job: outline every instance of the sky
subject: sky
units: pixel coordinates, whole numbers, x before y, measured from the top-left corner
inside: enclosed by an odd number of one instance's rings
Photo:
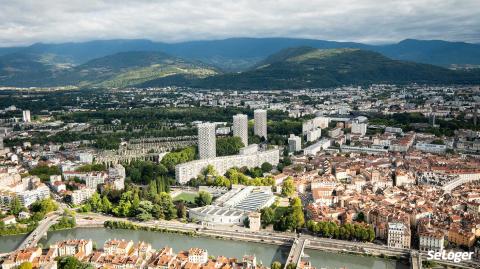
[[[103,39],[130,39],[139,38],[167,42],[176,42],[194,40],[222,39],[233,37],[293,37],[343,41],[353,41],[373,44],[394,43],[407,38],[424,39],[437,39],[480,43],[480,0],[233,0],[138,0],[134,1],[116,0],[0,0],[0,47],[27,45],[38,42],[55,43],[85,41]]]

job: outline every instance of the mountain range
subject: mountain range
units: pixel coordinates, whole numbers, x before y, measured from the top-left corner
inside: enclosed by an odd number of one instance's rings
[[[195,41],[176,43],[164,43],[147,40],[105,40],[76,43],[46,44],[39,43],[26,47],[0,48],[0,86],[56,86],[69,85],[111,87],[181,85],[224,88],[228,87],[249,88],[263,87],[272,88],[297,87],[324,87],[345,84],[384,82],[467,83],[478,83],[478,70],[456,71],[446,68],[463,66],[476,67],[480,66],[480,45],[460,42],[405,40],[396,44],[382,45],[372,45],[350,42],[342,42],[306,39],[282,38],[232,38],[223,40]]]

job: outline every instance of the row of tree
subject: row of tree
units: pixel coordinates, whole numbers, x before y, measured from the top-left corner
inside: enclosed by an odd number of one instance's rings
[[[196,178],[189,181],[189,185],[194,186],[206,185],[211,186],[221,186],[229,188],[233,185],[239,184],[243,185],[252,186],[274,186],[275,182],[274,178],[269,176],[265,177],[260,177],[263,173],[261,168],[255,168],[249,169],[245,167],[243,168],[232,168],[228,170],[224,175],[219,175],[213,166],[209,165],[204,169],[203,169],[201,174]],[[253,170],[260,170],[260,176],[256,177],[251,177],[246,175],[245,173],[252,173]],[[265,163],[261,165],[266,171],[270,171],[272,168],[271,164]]]
[[[307,229],[311,232],[319,236],[339,239],[348,240],[366,241],[370,242],[375,239],[375,232],[372,226],[368,224],[364,223],[347,223],[339,226],[338,224],[334,222],[326,221],[316,222],[312,220],[309,220],[306,225]]]

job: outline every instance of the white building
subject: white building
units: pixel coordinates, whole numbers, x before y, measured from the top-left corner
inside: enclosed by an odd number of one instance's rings
[[[432,144],[424,143],[417,143],[415,146],[416,149],[421,151],[424,152],[434,153],[441,154],[446,152],[447,146],[445,145]]]
[[[295,134],[290,134],[290,138],[289,136],[288,141],[289,151],[292,152],[297,152],[301,150],[301,138],[298,136],[293,135]]]
[[[23,110],[23,122],[31,122],[31,119],[30,110]]]
[[[304,155],[315,155],[323,149],[327,149],[331,145],[331,141],[328,139],[323,139],[311,145],[304,149]]]
[[[216,148],[215,123],[202,123],[198,125],[198,143],[199,155],[200,159],[208,159],[216,157]]]
[[[312,130],[306,132],[306,139],[308,142],[312,142],[318,140],[321,136],[321,131],[323,131],[319,128]]]
[[[419,249],[422,251],[429,251],[431,250],[439,252],[443,251],[444,245],[444,238],[445,238],[444,234],[440,231],[425,231],[419,233]]]
[[[386,127],[385,130],[385,132],[394,133],[399,133],[399,134],[403,133],[403,130],[401,128],[391,127]]]
[[[93,163],[93,154],[88,152],[80,152],[76,154],[76,156],[77,160],[82,163],[86,163],[90,164]]]
[[[110,184],[117,190],[123,190],[125,186],[124,181],[125,183],[126,173],[125,167],[120,164],[115,164],[115,165],[109,168],[108,171],[108,176],[107,180],[109,184]]]
[[[259,147],[258,144],[253,144],[249,145],[239,149],[239,154],[242,155],[254,154],[258,152],[259,151]]]
[[[208,260],[208,254],[207,250],[198,248],[190,248],[188,252],[188,261],[192,263],[203,264],[207,262]]]
[[[249,229],[253,231],[259,231],[261,227],[261,214],[258,212],[252,212],[248,215],[249,223]]]
[[[56,256],[73,256],[79,253],[83,253],[86,257],[92,253],[93,249],[93,243],[91,239],[87,240],[81,239],[71,239],[62,241],[50,246],[51,249],[55,249],[57,251]]]
[[[410,248],[411,239],[410,230],[408,226],[407,226],[403,223],[398,222],[392,223],[394,222],[389,222],[388,225],[387,243],[388,247],[393,248]]]
[[[234,185],[231,190],[215,200],[214,204],[202,207],[190,209],[189,214],[190,218],[206,223],[211,223],[227,225],[235,224],[236,225],[243,225],[244,221],[251,213],[272,205],[275,201],[275,197],[272,192],[270,187],[246,186]],[[256,225],[253,219],[253,225]]]
[[[341,145],[339,149],[343,152],[350,153],[350,152],[357,153],[364,153],[374,155],[378,155],[387,154],[389,150],[376,148],[363,147],[349,146],[345,145]]]
[[[240,137],[244,145],[244,146],[248,146],[248,116],[244,114],[238,114],[233,116],[233,136]]]
[[[320,128],[322,129],[327,128],[330,122],[330,118],[322,116],[318,116],[320,117],[316,117],[313,119],[305,121],[302,125],[302,133],[305,135],[309,131],[316,130],[314,129]]]
[[[88,199],[92,197],[92,195],[96,192],[94,189],[88,188],[83,188],[85,189],[74,190],[71,194],[71,203],[75,205],[81,204],[88,200]]]
[[[19,198],[21,204],[26,207],[30,206],[32,204],[37,201],[45,199],[50,198],[50,190],[45,184],[41,183],[35,187],[29,190],[27,190],[17,193],[17,197]]]
[[[332,138],[336,138],[342,135],[343,135],[343,132],[342,128],[338,127],[336,127],[328,131],[328,136]]]
[[[367,130],[367,125],[368,124],[364,123],[353,122],[352,124],[351,133],[354,134],[358,135],[363,136],[366,134]]]
[[[84,172],[68,171],[64,171],[63,174],[65,180],[68,180],[76,178],[85,181],[85,185],[89,188],[94,189],[96,189],[98,185],[103,184],[104,184],[108,176],[107,173],[103,172],[91,171],[93,172]]]
[[[257,167],[261,166],[265,161],[275,166],[279,163],[279,149],[274,149],[265,151],[245,152],[243,154],[226,156],[192,161],[175,166],[175,173],[177,182],[181,184],[185,184],[191,179],[197,177],[206,166],[212,165],[219,174],[224,174],[229,169],[233,167],[243,167],[245,166],[249,168]],[[251,144],[248,148],[252,146]]]
[[[397,169],[395,172],[395,184],[396,186],[400,186],[412,184],[415,184],[416,181],[415,178],[412,173],[409,172],[402,169]]]
[[[254,111],[254,134],[260,137],[265,137],[263,138],[267,139],[267,111],[262,109],[258,109]]]

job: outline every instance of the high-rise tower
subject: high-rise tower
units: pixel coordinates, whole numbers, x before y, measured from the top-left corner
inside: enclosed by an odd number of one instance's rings
[[[267,111],[262,109],[258,109],[254,111],[254,134],[260,137],[265,137],[263,138],[267,139]]]
[[[23,122],[31,122],[31,119],[30,110],[23,110]]]
[[[245,147],[246,146],[248,145],[248,116],[244,114],[238,114],[233,116],[233,136],[240,137]]]
[[[203,124],[198,124],[198,143],[199,155],[200,159],[216,158],[216,143],[215,128],[215,124],[213,123],[201,123]]]

